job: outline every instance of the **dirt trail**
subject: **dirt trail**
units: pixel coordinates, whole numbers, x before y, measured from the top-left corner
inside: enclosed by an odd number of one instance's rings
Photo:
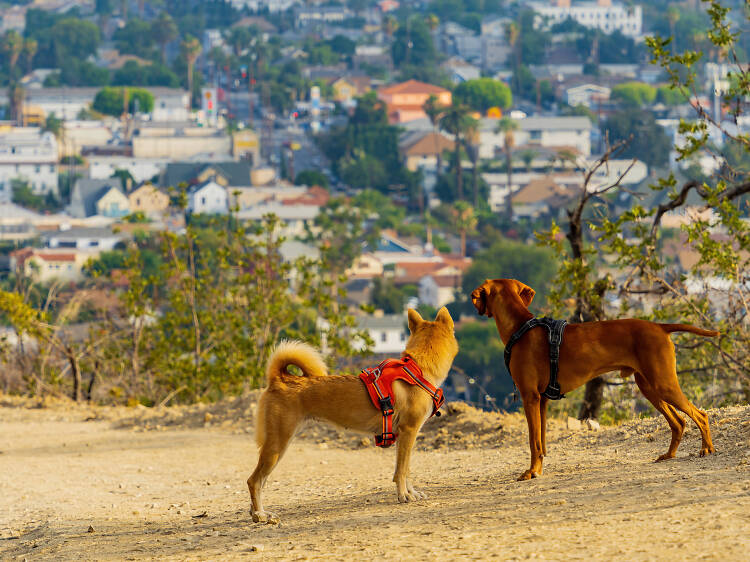
[[[123,559],[371,560],[385,558],[411,560],[466,559],[745,559],[750,542],[750,407],[732,407],[709,412],[717,454],[698,459],[699,432],[691,425],[675,460],[656,464],[650,462],[667,448],[669,432],[662,418],[639,420],[596,432],[567,430],[560,421],[553,421],[544,477],[527,482],[514,481],[528,463],[524,422],[519,415],[489,415],[461,406],[428,423],[412,462],[415,485],[429,497],[421,503],[398,505],[391,480],[395,451],[365,447],[361,438],[314,426],[305,430],[273,473],[265,492],[267,508],[281,517],[281,525],[252,524],[245,480],[254,466],[256,453],[245,403],[143,412],[110,408],[73,408],[55,403],[39,410],[19,406],[19,402],[6,400],[0,411],[0,560]]]

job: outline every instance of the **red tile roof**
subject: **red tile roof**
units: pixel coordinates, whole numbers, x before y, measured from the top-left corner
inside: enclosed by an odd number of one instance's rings
[[[449,92],[449,90],[437,86],[412,79],[401,83],[383,87],[384,88],[379,89],[379,93],[388,95],[397,94],[422,94],[435,95]]]

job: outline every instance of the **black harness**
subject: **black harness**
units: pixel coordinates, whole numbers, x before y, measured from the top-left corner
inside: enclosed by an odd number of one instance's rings
[[[511,337],[505,347],[504,356],[505,364],[510,374],[510,370],[511,348],[530,330],[538,326],[543,326],[547,331],[549,336],[550,374],[549,383],[542,396],[552,400],[558,400],[565,397],[560,392],[560,387],[557,381],[557,377],[559,368],[559,349],[562,341],[564,329],[568,321],[563,320],[555,320],[551,318],[544,317],[542,318],[532,318],[522,325]]]

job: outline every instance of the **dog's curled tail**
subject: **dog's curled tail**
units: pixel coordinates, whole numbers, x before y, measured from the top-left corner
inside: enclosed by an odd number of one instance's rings
[[[301,370],[304,376],[327,376],[327,368],[319,352],[310,345],[298,340],[283,340],[276,346],[269,359],[266,373],[267,377],[268,387],[272,387],[286,375],[291,376],[286,369],[290,365],[295,365]]]
[[[718,331],[702,329],[688,324],[658,324],[666,333],[679,332],[690,332],[701,336],[712,337],[720,336]]]

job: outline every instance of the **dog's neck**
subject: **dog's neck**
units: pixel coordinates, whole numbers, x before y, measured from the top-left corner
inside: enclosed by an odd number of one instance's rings
[[[525,307],[519,296],[519,298],[500,303],[498,299],[494,300],[488,305],[496,324],[500,336],[504,344],[506,345],[514,333],[526,322],[535,316]]]
[[[451,360],[447,360],[447,366],[442,364],[446,362],[435,353],[420,353],[419,351],[411,350],[407,347],[402,356],[410,356],[416,363],[419,367],[424,377],[436,387],[440,387],[447,377],[450,370]]]

